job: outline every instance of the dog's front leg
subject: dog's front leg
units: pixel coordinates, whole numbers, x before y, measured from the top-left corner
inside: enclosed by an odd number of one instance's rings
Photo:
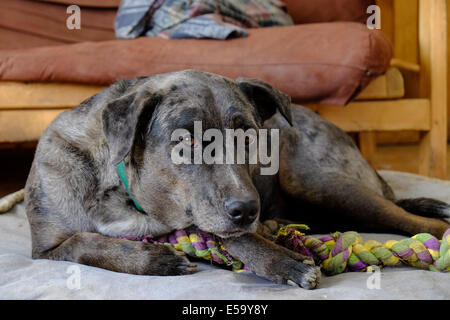
[[[273,243],[256,234],[247,234],[237,237],[222,239],[224,246],[231,255],[237,258],[247,265],[249,269],[258,275],[278,283],[285,284],[291,281],[307,289],[311,289],[316,287],[320,280],[320,268],[316,267],[310,258],[287,249]]]
[[[69,261],[119,272],[142,275],[176,275],[189,274],[196,271],[195,265],[189,262],[183,252],[180,252],[166,245],[146,243],[135,241],[107,237],[96,233],[84,232],[79,232],[70,237],[55,248],[40,254],[38,258],[57,260]]]

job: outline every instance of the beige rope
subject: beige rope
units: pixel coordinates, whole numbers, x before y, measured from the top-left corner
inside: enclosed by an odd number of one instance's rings
[[[2,198],[0,198],[0,214],[5,213],[11,209],[14,205],[24,200],[24,189],[22,189],[18,191],[8,195]]]

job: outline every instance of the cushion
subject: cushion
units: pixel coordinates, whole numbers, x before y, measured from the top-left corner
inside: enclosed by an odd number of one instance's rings
[[[449,274],[428,271],[406,266],[381,268],[380,290],[369,287],[371,273],[359,272],[350,272],[334,276],[323,275],[318,289],[308,290],[276,284],[258,277],[251,273],[235,273],[220,268],[207,262],[195,261],[201,271],[195,274],[184,276],[142,276],[120,273],[78,264],[81,274],[81,286],[79,290],[69,290],[67,285],[70,274],[68,268],[77,265],[70,262],[40,259],[31,260],[31,242],[30,231],[23,203],[19,203],[10,212],[0,216],[0,298],[5,299],[180,299],[210,299],[229,300],[244,299],[251,300],[294,299],[298,300],[315,299],[353,299],[357,300],[366,299],[441,299],[450,300]],[[450,203],[450,187],[449,182],[401,172],[381,171],[380,175],[391,185],[399,199],[417,197],[431,197]],[[372,239],[383,243],[388,240],[402,240],[404,236],[389,234],[366,233],[361,235],[365,241]],[[276,313],[270,307],[269,312]]]
[[[130,40],[120,40],[97,42],[87,42],[62,46],[36,48],[18,51],[0,51],[0,80],[69,82],[105,85],[113,83],[117,78],[128,78],[193,68],[224,75],[234,79],[241,76],[259,78],[269,83],[290,95],[294,102],[314,102],[343,105],[358,93],[374,78],[384,73],[388,68],[392,52],[391,45],[381,32],[368,30],[363,24],[352,22],[334,22],[280,27],[249,29],[249,37],[226,40],[196,40],[190,39],[168,40],[156,37],[147,37]]]
[[[283,0],[288,7],[288,11],[296,24],[338,21],[349,21],[364,22],[367,20],[368,16],[366,12],[368,6],[375,4],[376,0]]]
[[[92,41],[111,40],[115,39],[114,26],[113,26],[116,13],[116,9],[83,8],[81,15],[81,30],[69,30],[66,26],[66,20],[69,16],[66,11],[67,5],[55,4],[26,0],[0,0],[0,49],[17,49],[71,43],[85,41]]]
[[[115,39],[113,25],[120,0],[0,0],[0,49],[15,49],[54,45],[86,41],[92,41],[111,40]],[[288,6],[289,12],[293,17],[296,23],[303,23],[333,21],[364,21],[366,17],[365,11],[368,5],[372,4],[374,0],[284,0]],[[82,30],[68,30],[65,23],[68,16],[66,10],[69,4],[75,4],[83,6],[82,15]],[[39,11],[39,15],[34,14]]]

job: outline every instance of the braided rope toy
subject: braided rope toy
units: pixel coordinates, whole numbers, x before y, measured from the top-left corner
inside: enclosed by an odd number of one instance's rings
[[[278,244],[314,259],[327,275],[334,275],[349,271],[365,271],[375,267],[408,265],[419,268],[446,273],[450,271],[450,228],[445,233],[441,242],[429,233],[421,233],[409,238],[399,241],[392,240],[382,243],[372,240],[363,243],[362,238],[357,232],[351,231],[343,233],[338,232],[318,238],[303,234],[297,229],[309,229],[306,225],[290,224],[279,229],[274,241]],[[201,258],[222,265],[231,266],[233,270],[237,272],[250,271],[243,263],[231,256],[216,237],[205,232],[199,231],[179,230],[171,234],[155,239],[150,235],[141,238],[125,236],[120,238],[170,245],[192,257]]]
[[[446,273],[450,271],[450,228],[445,232],[441,241],[428,233],[421,233],[409,238],[398,241],[390,240],[383,244],[374,240],[369,240],[363,244],[362,238],[357,232],[351,231],[343,233],[337,232],[317,238],[306,235],[298,230],[298,225],[288,225],[279,230],[274,242],[287,248],[311,257],[319,264],[327,275],[335,275],[347,271],[365,271],[374,266],[378,267],[408,265],[419,268]]]
[[[139,241],[146,243],[163,244],[172,246],[177,250],[182,251],[189,256],[206,260],[222,265],[231,266],[234,272],[250,271],[238,260],[233,258],[226,250],[218,239],[211,234],[202,231],[178,230],[170,234],[157,238],[153,238],[150,234],[143,237],[125,236],[119,237],[125,239]]]
[[[16,203],[21,202],[24,198],[24,189],[22,189],[18,191],[8,195],[2,198],[0,198],[0,214],[5,213],[11,209]]]

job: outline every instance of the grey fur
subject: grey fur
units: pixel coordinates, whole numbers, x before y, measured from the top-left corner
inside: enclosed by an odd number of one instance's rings
[[[241,78],[236,81],[206,72],[187,70],[178,72],[120,81],[71,110],[63,113],[47,128],[40,140],[26,186],[25,197],[28,217],[31,225],[33,258],[44,258],[71,261],[128,273],[161,275],[190,273],[196,270],[186,257],[165,246],[139,243],[116,238],[125,235],[142,236],[148,234],[158,236],[193,225],[222,237],[226,248],[258,274],[279,283],[294,282],[306,288],[314,288],[319,282],[320,272],[309,259],[273,244],[256,234],[258,221],[242,225],[233,223],[226,214],[224,202],[232,198],[258,202],[261,219],[278,216],[300,221],[312,220],[333,221],[332,228],[339,229],[343,220],[380,229],[394,229],[410,233],[427,232],[440,236],[449,225],[440,220],[415,216],[395,205],[392,190],[364,160],[352,140],[340,129],[303,107],[291,107],[289,97],[259,80]],[[190,128],[195,120],[203,121],[203,128],[277,128],[281,129],[280,170],[277,176],[260,176],[256,165],[174,165],[169,158],[173,145],[169,138],[173,130],[182,127]],[[137,212],[114,167],[121,159],[125,162],[131,193],[146,213]]]

